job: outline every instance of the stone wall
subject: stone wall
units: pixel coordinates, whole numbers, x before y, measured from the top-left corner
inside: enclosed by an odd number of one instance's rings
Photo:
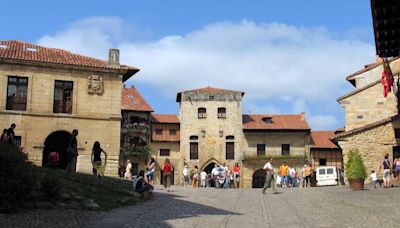
[[[212,160],[220,164],[227,162],[232,166],[235,162],[239,162],[243,159],[242,144],[243,139],[242,120],[242,93],[234,91],[225,91],[227,92],[209,93],[204,93],[182,92],[182,97],[180,107],[180,118],[181,122],[180,129],[180,149],[182,156],[189,164],[191,169],[196,165],[202,167],[206,165]],[[191,160],[189,155],[190,145],[190,136],[198,136],[199,154],[199,159]],[[235,156],[233,160],[226,160],[226,136],[234,136],[234,140],[228,140],[234,143]],[[206,108],[207,112],[207,117],[202,119],[198,119],[198,108]],[[226,118],[218,118],[217,113],[218,108],[226,108]],[[209,96],[214,96],[213,100],[209,100]]]
[[[348,154],[350,150],[354,149],[358,149],[362,156],[365,166],[366,166],[368,175],[374,170],[378,172],[378,176],[382,179],[382,172],[379,173],[379,168],[385,154],[389,153],[391,159],[392,159],[393,147],[396,143],[394,133],[393,126],[399,126],[399,119],[393,123],[389,123],[378,126],[374,128],[357,133],[350,136],[344,137],[338,140],[339,145],[342,149],[343,155],[343,161],[345,165],[348,159]],[[365,182],[370,182],[368,177]]]
[[[307,143],[308,132],[295,132],[288,131],[284,132],[245,132],[244,135],[245,136],[242,145],[242,149],[246,157],[247,156],[257,156],[257,144],[265,144],[266,155],[274,155],[274,156],[283,154],[281,144],[290,144],[290,155],[306,155]]]
[[[94,141],[99,141],[104,149],[108,152],[109,156],[108,165],[106,172],[109,175],[117,175],[120,143],[119,138],[120,133],[121,107],[121,100],[122,78],[114,74],[88,71],[66,70],[54,68],[49,68],[20,65],[10,65],[2,64],[0,71],[0,97],[4,97],[0,101],[0,122],[3,128],[9,127],[11,123],[16,123],[17,127],[15,131],[16,135],[21,136],[22,140],[21,144],[25,149],[28,154],[29,159],[38,165],[42,165],[42,154],[46,137],[51,133],[55,131],[64,130],[70,132],[75,128],[79,130],[78,143],[79,151],[80,155],[78,159],[78,171],[91,173],[90,154]],[[27,111],[18,111],[6,110],[6,102],[7,84],[8,76],[15,76],[28,77],[27,104]],[[72,114],[57,113],[53,113],[53,108],[54,88],[55,80],[73,81],[73,105]],[[88,76],[96,74],[103,77],[104,81],[104,95],[90,95],[87,93],[88,83]]]
[[[345,121],[346,131],[347,131],[373,123],[382,119],[387,118],[393,116],[397,114],[397,104],[396,99],[393,92],[389,93],[387,97],[383,97],[383,89],[380,83],[371,87],[345,99],[339,102],[344,105],[345,111]]]

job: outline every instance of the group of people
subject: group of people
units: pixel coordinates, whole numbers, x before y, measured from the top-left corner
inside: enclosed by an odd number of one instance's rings
[[[15,146],[15,136],[14,129],[16,128],[16,124],[14,123],[12,123],[10,127],[10,128],[6,129],[8,128],[3,129],[3,131],[0,138],[0,143],[4,143],[4,144],[8,143],[9,144],[14,144]]]
[[[184,187],[190,186],[190,179],[191,181],[191,185],[194,189],[200,185],[200,187],[208,187],[225,188],[229,188],[233,185],[234,188],[239,188],[240,176],[240,168],[238,163],[236,162],[233,168],[234,169],[230,169],[228,164],[224,163],[221,167],[216,164],[209,174],[204,170],[201,172],[199,172],[198,166],[195,166],[193,170],[189,173],[188,165],[184,163],[184,168],[182,172],[183,178]]]
[[[388,188],[393,187],[396,181],[396,187],[400,187],[400,156],[396,157],[392,163],[389,158],[389,153],[386,153],[383,160],[382,160],[380,164],[379,171],[382,175],[382,179],[378,178],[378,174],[379,173],[374,170],[371,171],[370,178],[374,188],[378,188],[377,187],[378,182],[379,184],[383,183],[384,184],[384,188]]]
[[[287,165],[286,161],[284,161],[279,168],[278,173],[275,180],[275,173],[273,165],[273,160],[271,157],[268,162],[264,165],[263,169],[264,169],[266,173],[266,177],[262,193],[266,195],[266,189],[271,188],[273,193],[277,193],[276,186],[283,187],[283,188],[288,187],[299,187],[301,182],[301,187],[311,187],[311,178],[313,174],[313,170],[309,164],[305,164],[301,172],[301,177],[294,167],[291,167]]]
[[[137,176],[134,177],[132,174],[132,164],[129,158],[126,162],[126,166],[124,176],[125,179],[133,180],[133,185],[134,191],[139,192],[137,193],[143,194],[146,192],[152,192],[154,189],[153,184],[154,186],[154,178],[156,167],[156,163],[155,159],[152,157],[148,160],[146,171],[144,170],[140,170]],[[165,185],[166,190],[169,191],[169,186]],[[168,169],[168,166],[164,167],[165,165],[164,163],[163,169]],[[171,167],[168,159],[169,169],[171,169]],[[170,184],[170,180],[165,180],[169,182]],[[171,170],[170,173],[171,175]]]
[[[276,178],[276,185],[283,188],[288,187],[310,187],[311,185],[311,176],[313,175],[313,171],[310,165],[309,164],[305,164],[300,173],[296,170],[296,168],[290,166],[285,162],[287,161],[283,161],[283,162],[279,168],[279,171]]]

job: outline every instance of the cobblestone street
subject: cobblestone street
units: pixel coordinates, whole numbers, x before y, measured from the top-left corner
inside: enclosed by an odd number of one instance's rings
[[[400,188],[384,189],[370,189],[359,192],[354,192],[347,187],[298,188],[290,189],[279,189],[280,194],[270,194],[271,189],[266,195],[261,194],[261,189],[216,189],[210,188],[198,189],[174,187],[170,193],[165,192],[158,185],[152,200],[139,205],[115,210],[108,213],[100,219],[88,223],[86,227],[228,227],[397,227],[400,222],[400,212],[397,208],[400,203]]]

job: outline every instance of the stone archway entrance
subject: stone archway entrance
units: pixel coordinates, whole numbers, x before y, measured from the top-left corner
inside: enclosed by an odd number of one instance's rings
[[[214,159],[209,159],[208,161],[204,163],[204,164],[200,169],[200,171],[204,171],[208,174],[210,174],[216,163],[218,166],[222,166],[220,165],[222,164]]]
[[[262,169],[258,169],[253,173],[252,180],[252,188],[263,188],[265,181],[266,175],[266,171]]]
[[[203,168],[203,172],[204,171],[208,174],[210,174],[216,163],[212,162],[210,163],[205,167]]]
[[[42,161],[42,166],[45,166],[48,160],[48,156],[51,151],[54,150],[58,152],[59,153],[60,161],[58,168],[65,169],[68,161],[68,156],[66,153],[66,149],[68,146],[70,142],[72,135],[70,132],[65,131],[61,130],[62,131],[56,131],[48,135],[44,143],[45,149],[44,147]]]

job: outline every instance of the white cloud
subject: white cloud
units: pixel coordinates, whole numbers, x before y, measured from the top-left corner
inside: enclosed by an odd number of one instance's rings
[[[61,48],[88,55],[105,58],[109,47],[121,48],[121,62],[142,69],[132,80],[150,85],[173,99],[177,91],[206,86],[210,86],[241,90],[246,92],[246,101],[253,103],[274,98],[294,102],[292,110],[297,113],[319,105],[324,105],[329,102],[336,103],[336,98],[342,95],[346,75],[352,73],[360,67],[374,60],[374,46],[353,37],[340,38],[323,27],[301,27],[278,23],[259,24],[246,20],[239,22],[217,22],[186,34],[176,34],[151,41],[127,41],[120,37],[133,36],[138,34],[125,34],[131,29],[124,21],[116,17],[97,17],[80,20],[70,25],[64,30],[52,35],[43,36],[38,42],[43,45]],[[310,125],[323,126],[333,125],[336,119],[331,115],[316,113]],[[270,105],[260,110],[282,111],[283,108]]]
[[[335,130],[340,127],[338,127],[338,121],[335,116],[329,115],[318,115],[314,116],[306,117],[309,123],[312,127],[312,130]]]

